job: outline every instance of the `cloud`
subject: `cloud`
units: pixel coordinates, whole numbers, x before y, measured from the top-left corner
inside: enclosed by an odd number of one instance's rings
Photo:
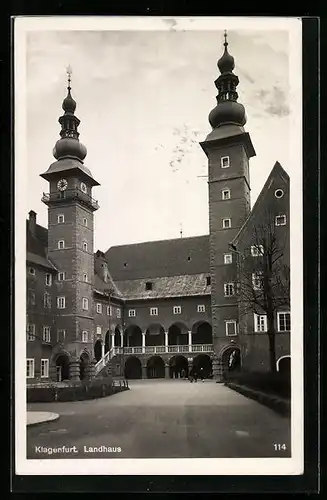
[[[280,86],[274,85],[271,90],[267,89],[260,89],[255,92],[256,96],[263,105],[263,109],[265,113],[270,113],[268,114],[281,117],[289,115],[290,110],[287,101],[287,92]]]

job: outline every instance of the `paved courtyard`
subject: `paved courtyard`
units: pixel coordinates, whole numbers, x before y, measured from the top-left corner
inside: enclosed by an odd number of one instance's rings
[[[57,403],[38,403],[28,404],[28,411],[47,411],[60,414],[59,420],[32,426],[27,428],[27,458],[155,458],[268,457],[290,457],[290,420],[220,384],[208,380],[191,383],[186,380],[130,380],[130,390],[122,393],[96,400]],[[68,452],[60,455],[44,453],[44,449],[65,446]],[[286,445],[286,450],[275,451],[274,443]]]

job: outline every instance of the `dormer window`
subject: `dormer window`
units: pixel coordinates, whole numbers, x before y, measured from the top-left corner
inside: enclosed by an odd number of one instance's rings
[[[153,283],[151,282],[146,282],[145,287],[145,288],[147,291],[151,291],[153,288]]]
[[[224,156],[222,157],[221,158],[221,168],[228,168],[230,165],[230,161],[229,156]]]

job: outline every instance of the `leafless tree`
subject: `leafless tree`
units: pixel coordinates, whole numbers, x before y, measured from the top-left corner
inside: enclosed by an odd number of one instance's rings
[[[288,228],[284,230],[275,224],[275,216],[271,211],[267,210],[258,224],[254,225],[251,234],[251,242],[248,248],[242,252],[238,251],[236,247],[232,245],[238,254],[238,290],[240,315],[244,316],[251,312],[258,315],[266,315],[267,321],[267,332],[269,343],[270,372],[276,372],[276,349],[275,345],[276,333],[275,319],[277,311],[283,307],[290,306],[290,270],[286,253],[288,249],[286,244],[289,237]]]

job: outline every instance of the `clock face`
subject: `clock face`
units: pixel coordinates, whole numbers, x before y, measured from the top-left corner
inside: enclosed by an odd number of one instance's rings
[[[68,183],[66,179],[60,179],[57,184],[57,186],[58,190],[62,191],[66,190]]]
[[[82,192],[85,193],[87,192],[87,188],[86,184],[82,182],[80,185],[81,189]]]

